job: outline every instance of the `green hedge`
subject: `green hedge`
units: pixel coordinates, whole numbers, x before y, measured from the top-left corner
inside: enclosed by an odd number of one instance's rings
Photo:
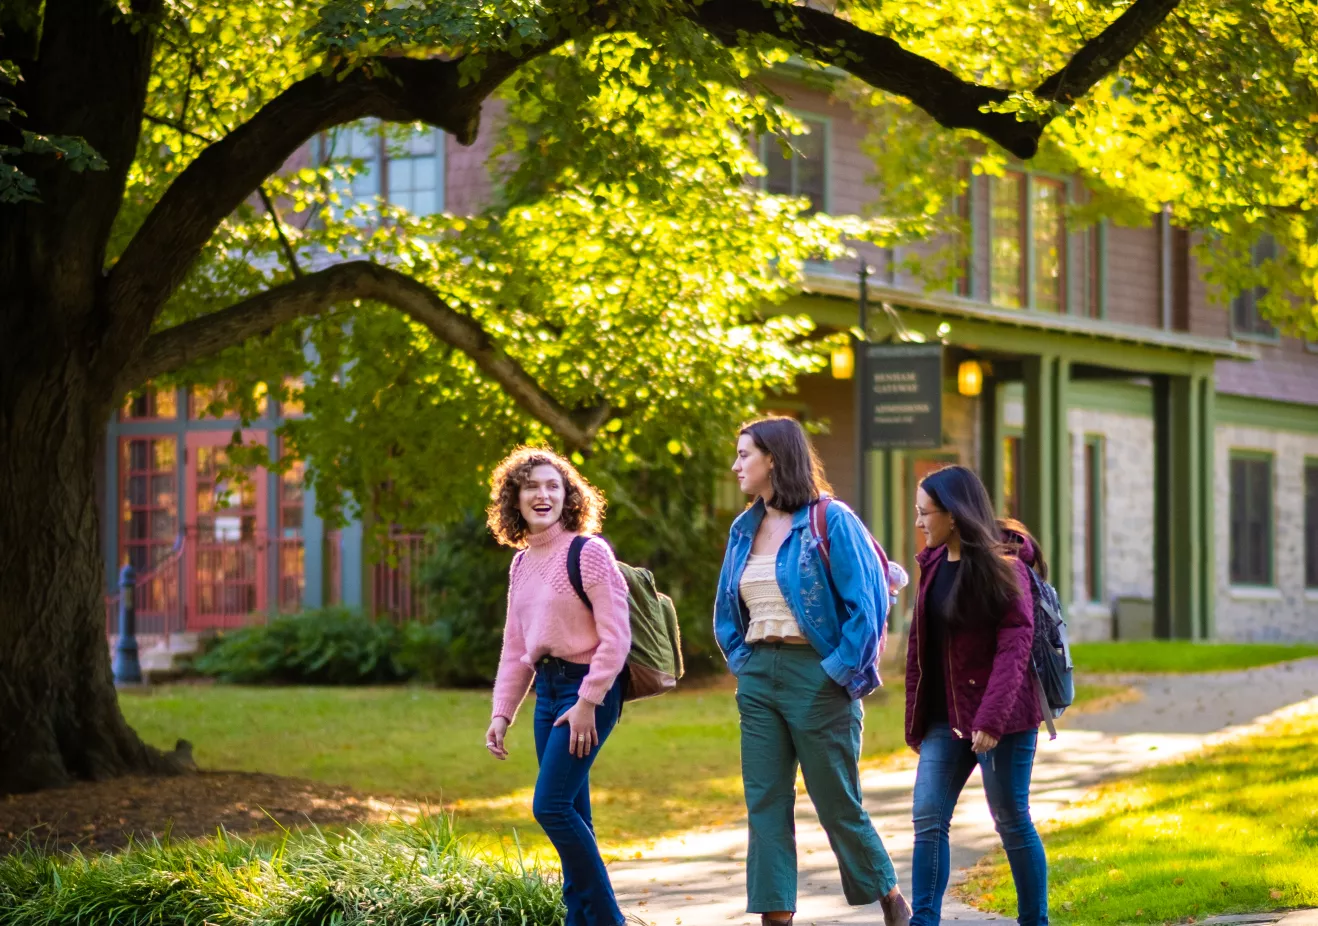
[[[398,660],[401,644],[400,630],[387,621],[373,622],[352,609],[337,607],[311,610],[273,619],[268,623],[222,633],[193,662],[194,671],[228,682],[248,684],[271,683],[322,685],[397,683],[411,674]]]
[[[74,926],[128,924],[239,926],[326,926],[356,923],[388,923],[392,926],[561,926],[565,919],[557,882],[511,861],[499,863],[478,858],[454,832],[448,817],[435,817],[416,824],[360,828],[337,834],[310,832],[287,836],[282,842],[249,842],[221,834],[215,839],[142,846],[120,854],[56,856],[33,852],[0,858],[0,926]]]

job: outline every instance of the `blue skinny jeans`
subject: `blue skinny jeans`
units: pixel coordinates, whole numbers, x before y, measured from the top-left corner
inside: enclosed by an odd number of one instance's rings
[[[533,800],[533,814],[560,856],[567,926],[621,926],[624,922],[596,841],[592,822],[588,779],[590,768],[621,715],[624,678],[621,674],[594,714],[600,744],[582,759],[569,754],[570,728],[566,723],[555,728],[554,722],[578,702],[578,688],[590,666],[547,657],[537,664],[534,730],[539,769]]]
[[[957,800],[976,763],[980,766],[987,800],[1009,862],[1018,897],[1018,923],[1022,926],[1047,926],[1047,864],[1043,845],[1030,815],[1029,791],[1038,731],[1029,731],[1005,735],[995,748],[979,756],[972,751],[970,741],[956,738],[947,722],[931,725],[921,745],[914,794],[913,820],[914,824],[912,926],[939,926],[943,897],[948,883],[950,863],[949,826]]]

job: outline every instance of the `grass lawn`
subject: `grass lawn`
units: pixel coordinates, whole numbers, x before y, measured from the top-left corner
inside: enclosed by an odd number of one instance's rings
[[[1277,721],[1264,734],[1213,749],[1193,759],[1155,768],[1106,786],[1044,835],[1050,867],[1050,921],[1061,924],[1185,922],[1211,915],[1318,905],[1318,709]],[[1001,851],[975,871],[965,891],[981,908],[1014,916],[1017,898]]]
[[[510,759],[500,764],[482,747],[489,716],[489,692],[440,690],[417,687],[345,688],[259,688],[228,686],[174,686],[120,699],[126,717],[149,743],[170,747],[179,736],[191,740],[202,768],[265,772],[314,779],[377,794],[428,800],[456,811],[461,829],[509,837],[515,829],[525,845],[544,840],[529,811],[536,770],[529,699],[510,732]],[[739,729],[732,680],[724,680],[628,706],[592,772],[592,801],[601,841],[614,848],[690,829],[733,824],[745,814],[740,775]],[[899,680],[866,700],[864,757],[878,761],[904,749],[904,692]],[[1109,696],[1113,689],[1089,686],[1080,691],[1080,700]]]
[[[1117,641],[1113,642],[1079,643],[1072,645],[1072,654],[1077,671],[1096,673],[1188,673],[1238,670],[1318,655],[1318,646],[1309,644],[1203,643],[1184,641]]]

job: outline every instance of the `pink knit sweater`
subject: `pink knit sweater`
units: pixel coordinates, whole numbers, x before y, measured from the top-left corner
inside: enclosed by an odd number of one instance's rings
[[[534,678],[534,664],[545,655],[591,666],[578,691],[581,699],[601,705],[624,665],[631,643],[627,587],[609,545],[598,538],[587,542],[580,557],[583,585],[594,610],[586,608],[572,587],[567,570],[567,553],[574,535],[558,524],[540,534],[528,535],[529,546],[515,561],[511,570],[507,614],[501,658],[494,687],[493,715],[513,719]]]

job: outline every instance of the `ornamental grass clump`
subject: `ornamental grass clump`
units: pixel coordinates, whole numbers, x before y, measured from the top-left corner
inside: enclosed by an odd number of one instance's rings
[[[418,822],[359,828],[333,834],[320,831],[286,834],[282,841],[246,841],[221,833],[210,840],[135,846],[120,854],[52,856],[34,850],[0,859],[0,926],[148,926],[348,926],[374,924],[398,926],[561,926],[565,917],[556,882],[516,860],[490,860],[454,832],[449,818],[440,816]]]

